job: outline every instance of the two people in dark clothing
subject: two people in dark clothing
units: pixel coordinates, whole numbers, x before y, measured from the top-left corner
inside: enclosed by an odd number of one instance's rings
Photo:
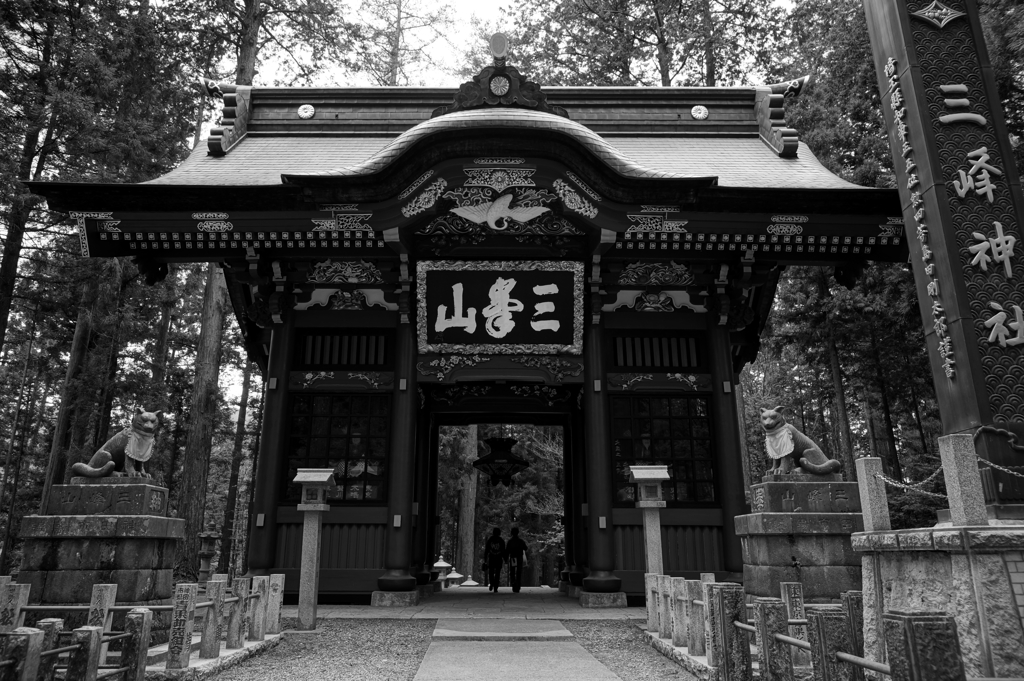
[[[529,549],[525,541],[519,537],[519,529],[515,526],[511,531],[511,537],[507,543],[501,536],[500,528],[494,528],[485,545],[485,562],[487,566],[489,591],[497,592],[499,587],[502,568],[505,563],[509,563],[509,582],[514,594],[521,591],[522,571],[527,565]]]

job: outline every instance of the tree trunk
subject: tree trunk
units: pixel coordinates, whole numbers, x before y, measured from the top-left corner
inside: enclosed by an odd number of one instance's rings
[[[877,458],[879,457],[879,451],[878,447],[874,416],[869,397],[865,395],[863,406],[867,424],[870,448],[871,456]]]
[[[402,0],[396,0],[396,21],[395,28],[391,42],[391,51],[389,57],[390,61],[389,66],[389,80],[388,85],[393,86],[397,86],[399,66],[400,62],[400,54],[402,35],[402,25],[403,11]]]
[[[243,373],[243,380],[234,440],[232,460],[230,472],[227,497],[221,535],[220,556],[218,560],[219,572],[228,572],[231,564],[231,551],[235,518],[235,508],[237,504],[240,467],[244,458],[244,443],[246,428],[246,415],[251,381],[252,367],[251,361],[246,361]]]
[[[895,435],[891,411],[883,369],[880,357],[880,352],[873,324],[870,333],[870,338],[884,423],[884,434],[886,438],[886,457],[889,463],[890,473],[894,479],[902,481],[903,477],[901,465],[899,460],[895,442]]]
[[[244,8],[241,13],[239,31],[240,38],[237,57],[235,84],[252,86],[256,70],[256,64],[259,48],[259,36],[264,18],[262,10],[262,0],[244,0]]]
[[[474,565],[478,564],[475,540],[475,522],[478,476],[479,470],[472,466],[469,472],[463,476],[460,498],[458,525],[459,539],[458,538],[459,554],[456,558],[455,567],[465,575],[470,575],[477,570]],[[470,425],[463,455],[464,460],[471,463],[477,458],[478,438],[478,425]]]
[[[246,574],[248,570],[248,550],[249,524],[252,520],[255,487],[254,483],[258,465],[258,454],[260,447],[265,400],[266,386],[265,379],[261,385],[260,398],[253,430],[254,436],[251,443],[249,460],[251,464],[247,469],[247,498],[245,516],[246,525],[244,531],[240,533],[241,539],[239,549],[241,559],[240,568],[242,574]]]
[[[90,277],[84,286],[74,335],[69,355],[68,365],[61,391],[60,405],[54,430],[40,504],[40,513],[45,513],[50,493],[53,485],[63,483],[68,465],[67,454],[67,441],[73,408],[72,401],[77,388],[76,383],[84,365],[91,336],[99,286],[99,276]]]
[[[705,0],[703,7],[704,18],[705,38],[704,50],[705,54],[705,86],[710,87],[715,87],[717,79],[717,68],[715,50],[715,40],[714,29],[710,4],[711,0]]]
[[[204,530],[203,525],[212,435],[217,412],[218,384],[225,309],[228,304],[223,276],[214,262],[208,265],[202,313],[202,322],[196,357],[196,374],[190,410],[191,421],[186,441],[182,476],[181,495],[178,513],[185,521],[185,539],[179,542],[175,572],[179,578],[194,581],[198,578],[199,566],[200,533]]]
[[[853,458],[853,446],[843,383],[842,372],[838,354],[835,331],[830,311],[826,309],[825,331],[833,385],[836,414],[836,427],[838,431],[837,447],[843,467],[849,481],[856,481],[856,473]],[[824,268],[818,267],[818,289],[821,296],[831,299],[831,292],[828,285],[828,277]]]

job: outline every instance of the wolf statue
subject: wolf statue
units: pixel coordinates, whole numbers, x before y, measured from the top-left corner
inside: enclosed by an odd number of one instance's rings
[[[767,454],[773,461],[773,465],[767,474],[795,474],[824,475],[837,472],[843,467],[838,460],[828,459],[816,443],[793,426],[787,423],[783,414],[785,407],[778,406],[771,409],[761,408],[760,413],[761,424],[765,432],[765,442]]]
[[[140,477],[151,478],[150,474],[145,472],[143,464],[151,459],[156,436],[162,425],[164,412],[148,412],[142,409],[137,409],[130,425],[107,441],[92,457],[88,463],[77,463],[72,466],[73,473],[78,476],[93,478],[116,476]]]

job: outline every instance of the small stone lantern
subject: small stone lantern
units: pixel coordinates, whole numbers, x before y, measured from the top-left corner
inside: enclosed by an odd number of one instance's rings
[[[639,497],[635,504],[637,508],[643,509],[643,519],[647,565],[646,573],[663,574],[660,509],[666,507],[662,492],[662,481],[670,479],[666,465],[637,465],[630,467],[630,482],[638,485]]]
[[[299,468],[293,482],[302,485],[300,501],[296,509],[304,514],[300,569],[300,577],[298,619],[298,629],[308,631],[316,629],[317,602],[320,565],[322,516],[330,508],[327,502],[327,491],[337,487],[332,469]]]
[[[438,561],[433,564],[433,568],[439,572],[437,582],[442,585],[443,585],[449,570],[452,566],[443,559],[443,555],[439,555]]]

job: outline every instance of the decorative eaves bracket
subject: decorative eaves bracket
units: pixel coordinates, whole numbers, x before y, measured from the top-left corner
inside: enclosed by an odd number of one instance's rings
[[[199,78],[199,88],[209,96],[222,98],[224,102],[221,127],[212,127],[208,141],[209,156],[224,156],[245,137],[251,111],[251,86],[218,83],[210,79]]]
[[[764,86],[755,88],[755,99],[756,115],[759,126],[759,134],[762,141],[782,158],[796,158],[799,144],[798,132],[794,129],[787,127],[784,116],[784,101],[786,97],[796,97],[810,84],[811,75],[783,83]]]

